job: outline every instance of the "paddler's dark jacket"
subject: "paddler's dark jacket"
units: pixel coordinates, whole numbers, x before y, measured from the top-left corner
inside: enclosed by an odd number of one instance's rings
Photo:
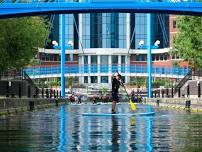
[[[112,93],[118,93],[118,90],[121,84],[120,81],[119,81],[114,77],[112,81]]]

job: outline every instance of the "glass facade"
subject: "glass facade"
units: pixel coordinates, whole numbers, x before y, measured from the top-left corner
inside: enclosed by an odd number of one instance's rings
[[[66,45],[70,39],[74,44],[74,49],[78,49],[79,45],[79,39],[80,37],[84,49],[85,48],[127,48],[126,43],[127,45],[127,31],[129,32],[128,34],[130,37],[128,40],[130,44],[130,48],[134,49],[138,49],[140,40],[143,40],[145,45],[147,44],[147,15],[142,13],[130,13],[128,17],[126,13],[93,13],[91,14],[67,14],[65,22],[66,28],[65,37],[65,41]],[[169,15],[155,14],[153,17],[152,27],[153,31],[152,37],[152,41],[160,40],[160,48],[168,47],[169,43]],[[79,24],[82,24],[81,28],[82,28],[81,34],[79,34]],[[127,29],[127,24],[129,24],[130,29]],[[79,20],[81,16],[81,22]],[[136,33],[133,35],[133,31]],[[53,29],[56,30],[58,29]],[[60,39],[60,34],[59,37]]]
[[[101,48],[102,46],[102,39],[101,35],[102,31],[102,14],[100,13],[92,13],[94,14],[90,14],[90,28],[91,26],[90,31],[90,48]]]
[[[139,48],[139,44],[140,40],[144,40],[144,44],[147,44],[147,18],[146,14],[140,13],[131,13],[129,17],[129,22],[127,22],[127,17],[126,13],[94,13],[90,14],[67,14],[65,22],[66,27],[65,38],[66,45],[70,39],[74,44],[74,49],[78,49],[79,45],[79,24],[82,24],[82,33],[80,38],[84,48],[126,48],[127,40],[126,41],[127,29],[127,24],[129,24],[130,46],[133,50]],[[152,37],[153,41],[160,40],[160,48],[168,47],[169,43],[169,16],[167,15],[155,14],[157,15],[153,15],[153,24],[152,22],[153,33]],[[83,16],[82,17],[82,22],[79,21],[79,15]],[[58,29],[55,28],[53,32],[58,33]],[[57,15],[55,20],[59,22]],[[135,34],[133,35],[134,30]],[[57,39],[57,37],[53,37]],[[54,26],[57,27],[59,26]],[[60,34],[59,37],[60,39]]]
[[[126,48],[126,14],[124,13],[119,13],[119,25],[118,29],[119,27],[118,32],[119,32],[118,39],[119,48]]]
[[[117,13],[103,13],[102,16],[102,24],[101,22],[102,30],[102,35],[100,35],[102,38],[102,48],[118,48],[119,46],[119,38],[118,40],[119,36],[119,14]]]
[[[169,46],[169,15],[168,15],[156,14],[158,15],[153,15],[153,41],[159,40],[161,42],[159,46],[161,47],[159,48],[164,48]]]
[[[90,48],[90,14],[82,14],[82,43],[84,48]]]
[[[146,14],[136,13],[134,18],[135,18],[135,21],[131,21],[131,22],[135,22],[135,44],[134,49],[135,49],[139,48],[139,44],[140,40],[143,40],[145,45],[147,44],[147,19],[146,15],[147,16]]]

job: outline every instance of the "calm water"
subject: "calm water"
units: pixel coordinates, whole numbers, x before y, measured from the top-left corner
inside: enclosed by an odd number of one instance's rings
[[[69,105],[56,108],[19,114],[16,116],[11,116],[8,118],[0,118],[0,152],[79,152],[83,152],[87,151],[92,152],[96,151],[105,152],[127,152],[136,151],[140,152],[159,151],[171,151],[178,152],[185,151],[189,152],[194,151],[202,151],[202,115],[156,109],[149,106],[142,105],[138,106],[138,112],[145,112],[154,111],[156,112],[155,116],[132,116],[128,117],[124,116],[102,117],[85,117],[81,115],[81,113],[88,112],[92,112],[103,113],[110,112],[111,108],[111,104],[101,105]],[[118,104],[118,111],[121,113],[130,113],[129,104]]]

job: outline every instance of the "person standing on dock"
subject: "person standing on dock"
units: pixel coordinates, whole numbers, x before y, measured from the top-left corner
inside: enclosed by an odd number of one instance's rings
[[[118,72],[116,72],[113,77],[112,84],[112,114],[116,113],[116,103],[119,101],[118,92],[120,85],[122,85],[121,76]]]

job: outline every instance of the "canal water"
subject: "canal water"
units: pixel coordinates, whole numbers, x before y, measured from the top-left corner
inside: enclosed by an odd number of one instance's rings
[[[82,113],[111,113],[111,104],[105,104],[96,105],[90,104],[84,104],[82,105],[68,105],[55,108],[49,109],[18,114],[14,116],[0,118],[0,152],[98,152],[130,152],[134,151],[141,152],[164,151],[183,152],[202,151],[202,114],[190,114],[190,113],[153,108],[147,105],[137,105],[137,112],[146,112],[155,111],[155,116],[107,116],[103,117],[99,116],[81,116]],[[118,104],[118,113],[130,113],[130,109],[128,104]]]

